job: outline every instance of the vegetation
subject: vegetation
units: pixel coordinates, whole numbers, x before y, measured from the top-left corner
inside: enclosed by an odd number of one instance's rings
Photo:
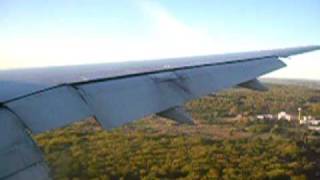
[[[217,118],[224,117],[233,117],[240,114],[248,117],[257,114],[266,114],[268,113],[275,114],[281,111],[285,111],[290,113],[297,114],[297,110],[300,106],[305,114],[311,114],[316,116],[320,116],[320,90],[312,90],[297,86],[286,86],[274,85],[270,86],[270,90],[262,93],[243,89],[236,89],[227,91],[219,94],[206,97],[189,103],[189,108],[197,118],[206,121],[213,121]]]
[[[319,91],[308,89],[302,87],[273,85],[269,92],[262,93],[241,89],[235,89],[190,102],[187,107],[195,119],[196,125],[183,125],[157,117],[150,117],[111,131],[103,131],[94,120],[90,120],[72,125],[72,126],[41,134],[35,137],[44,152],[55,179],[296,179],[318,179],[317,174],[320,166],[320,145],[317,133],[311,133],[306,129],[294,123],[256,121],[255,115],[261,113],[276,113],[283,110],[288,112],[295,113],[298,107],[302,107],[304,114],[310,113],[320,116],[320,95]]]

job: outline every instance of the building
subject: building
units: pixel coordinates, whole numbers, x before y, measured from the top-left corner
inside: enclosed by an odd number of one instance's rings
[[[303,119],[306,120],[311,120],[316,119],[314,117],[309,115],[310,116],[303,116]]]
[[[299,124],[302,125],[303,124],[307,124],[308,122],[309,121],[305,119],[301,119],[300,121],[299,119]]]
[[[308,125],[308,129],[314,131],[320,131],[320,120],[318,120],[312,119],[311,115],[309,118],[303,118],[303,120],[301,120],[300,123],[301,125],[301,121],[304,123],[302,124],[306,124]]]
[[[320,126],[308,126],[308,129],[311,130],[316,131],[320,131]]]
[[[310,120],[309,119],[308,124],[315,126],[316,126],[320,125],[320,120]]]
[[[303,116],[303,118],[299,120],[299,123],[302,124],[307,124],[309,120],[312,120],[312,117],[310,116]]]
[[[303,119],[302,119],[298,122],[301,124],[306,124],[314,126],[316,126],[320,125],[320,120],[316,120],[311,117],[313,116],[307,116],[309,117],[305,116],[304,115]]]
[[[283,112],[279,112],[278,115],[278,120],[284,120],[291,121],[292,120],[292,116],[291,115],[286,113],[287,112],[281,111]]]
[[[255,117],[259,120],[273,120],[274,118],[275,117],[271,114],[261,114],[259,115],[258,115]]]

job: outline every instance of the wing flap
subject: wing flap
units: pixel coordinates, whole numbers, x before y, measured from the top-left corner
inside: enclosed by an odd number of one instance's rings
[[[11,176],[7,177],[6,180],[48,180],[52,179],[49,176],[48,169],[47,165],[43,162],[36,164],[16,173]]]
[[[191,69],[181,70],[170,72],[176,75],[160,74],[146,75],[86,84],[77,86],[83,93],[85,98],[98,121],[102,124],[104,128],[114,128],[129,122],[152,114],[161,112],[173,107],[182,105],[189,100],[197,98],[210,93],[224,89],[249,80],[266,73],[285,66],[285,64],[276,58],[265,58],[267,59],[230,64],[225,64],[217,66],[208,66]]]
[[[167,72],[150,74],[83,84],[71,86],[61,86],[20,99],[6,103],[6,106],[16,113],[23,121],[26,126],[34,133],[38,133],[63,126],[94,115],[104,128],[113,128],[129,122],[152,114],[161,112],[173,107],[182,105],[188,101],[235,85],[244,82],[248,81],[266,73],[285,66],[284,63],[276,58],[266,58],[257,60],[235,63],[198,67]]]
[[[183,103],[183,99],[177,90],[171,88],[166,84],[158,84],[153,81],[153,79],[148,76],[142,76],[140,77],[135,77],[109,81],[77,86],[84,92],[84,96],[94,113],[96,118],[102,124],[104,128],[113,128],[129,122],[134,119],[138,119],[155,112],[161,111],[173,104],[175,105]]]
[[[88,107],[81,97],[80,93],[75,89],[70,86],[62,86],[45,91],[14,101],[7,103],[6,106],[16,113],[24,122],[27,127],[34,133],[38,133],[52,129],[65,126],[66,125],[85,118],[92,116],[92,114]]]
[[[10,177],[23,172],[27,173],[29,167],[37,166],[37,164],[42,162],[43,160],[41,152],[33,141],[28,133],[16,116],[9,111],[5,109],[0,109],[0,171],[0,179],[8,177],[8,179],[17,179],[17,178]],[[45,176],[48,172],[46,171],[42,171]],[[39,178],[34,175],[34,178]],[[40,168],[46,168],[44,166]]]

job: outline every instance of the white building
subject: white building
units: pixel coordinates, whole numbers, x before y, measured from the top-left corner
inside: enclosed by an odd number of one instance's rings
[[[304,119],[300,120],[300,124],[308,124],[313,126],[317,126],[320,125],[320,120],[311,119],[307,118],[302,118]]]
[[[275,117],[271,114],[259,114],[261,115],[257,115],[256,118],[260,120],[273,120],[274,118]]]
[[[308,124],[315,126],[320,125],[320,120],[310,120],[309,119]]]
[[[279,112],[278,115],[278,120],[284,120],[291,121],[292,117],[292,116],[283,111],[281,112]]]
[[[311,130],[316,131],[320,131],[320,126],[308,126],[308,129]]]
[[[306,119],[302,119],[298,122],[302,125],[303,124],[307,124],[308,122],[308,120]]]
[[[310,116],[303,116],[303,119],[306,120],[313,120],[314,118],[315,117],[308,115]]]

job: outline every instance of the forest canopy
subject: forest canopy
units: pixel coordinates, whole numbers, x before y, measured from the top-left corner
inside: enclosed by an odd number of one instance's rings
[[[318,135],[295,123],[259,121],[255,119],[255,114],[266,113],[274,114],[283,111],[290,113],[297,113],[297,108],[302,107],[303,113],[320,117],[320,110],[319,91],[295,86],[289,86],[271,85],[270,91],[261,93],[242,89],[233,89],[190,102],[186,106],[193,116],[196,123],[195,125],[188,125],[180,124],[154,116],[149,117],[110,131],[103,130],[96,121],[91,119],[84,122],[80,122],[68,127],[41,134],[35,137],[45,155],[55,179],[298,179],[317,178],[316,174],[319,170],[320,145]]]

